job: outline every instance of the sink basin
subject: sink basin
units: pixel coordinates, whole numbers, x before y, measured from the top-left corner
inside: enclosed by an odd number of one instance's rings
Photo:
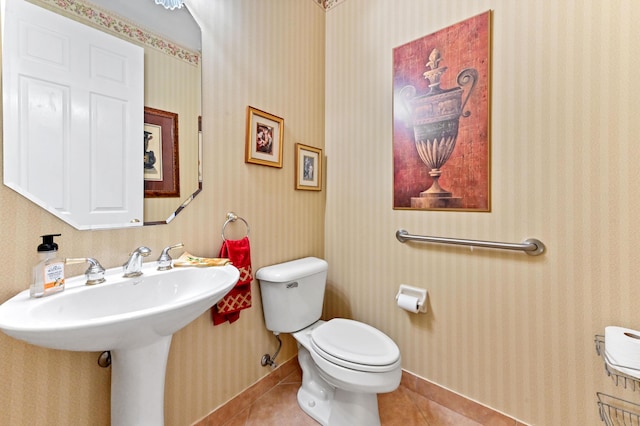
[[[231,265],[201,268],[192,267],[174,268],[168,271],[157,271],[157,262],[143,264],[143,275],[135,278],[122,278],[122,268],[112,268],[105,272],[106,283],[86,287],[84,275],[67,279],[64,292],[37,299],[29,298],[29,289],[22,292],[0,305],[0,330],[16,339],[47,348],[77,351],[111,351],[111,424],[120,426],[139,425],[159,426],[164,424],[164,386],[167,360],[173,333],[184,327],[211,307],[229,292],[239,279],[239,271]]]
[[[239,278],[239,271],[232,266],[201,268],[174,268],[168,271],[158,271],[156,262],[143,264],[143,276],[132,278],[122,278],[122,268],[109,269],[105,275],[106,283],[86,287],[84,275],[67,279],[64,292],[37,299],[30,298],[28,289],[0,305],[0,329],[8,335],[35,345],[55,349],[79,351],[100,351],[143,346],[152,342],[163,336],[169,336],[188,324],[216,303],[232,288]]]

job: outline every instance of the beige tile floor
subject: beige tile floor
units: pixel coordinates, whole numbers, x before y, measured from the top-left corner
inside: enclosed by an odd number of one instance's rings
[[[316,422],[300,409],[297,403],[296,395],[301,383],[301,372],[297,370],[287,376],[271,389],[262,395],[250,406],[231,418],[221,426],[318,426]],[[474,426],[483,425],[465,416],[449,409],[411,390],[404,386],[400,386],[395,392],[379,395],[379,409],[382,426]],[[489,421],[484,425],[505,424],[501,422],[496,423]]]

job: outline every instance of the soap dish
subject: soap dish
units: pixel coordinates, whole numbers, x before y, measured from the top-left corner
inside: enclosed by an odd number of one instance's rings
[[[207,258],[195,256],[185,252],[179,258],[174,260],[173,265],[175,267],[186,267],[190,266],[195,267],[203,267],[222,266],[227,265],[233,263],[227,258]]]

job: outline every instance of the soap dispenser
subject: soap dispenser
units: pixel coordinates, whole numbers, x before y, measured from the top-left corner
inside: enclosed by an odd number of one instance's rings
[[[30,287],[30,297],[40,297],[59,292],[64,290],[65,276],[64,269],[65,263],[63,259],[57,257],[58,246],[54,241],[54,237],[62,235],[60,234],[50,234],[41,236],[42,242],[37,249],[40,260],[34,268],[32,285]]]

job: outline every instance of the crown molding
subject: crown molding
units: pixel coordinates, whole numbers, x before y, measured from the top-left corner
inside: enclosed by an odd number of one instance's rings
[[[136,42],[143,45],[148,46],[198,67],[201,58],[199,53],[183,47],[129,21],[125,18],[103,9],[85,0],[27,0],[51,10],[57,10],[68,17],[108,32],[127,40]]]
[[[326,11],[334,7],[338,4],[346,0],[313,0],[315,3]]]

